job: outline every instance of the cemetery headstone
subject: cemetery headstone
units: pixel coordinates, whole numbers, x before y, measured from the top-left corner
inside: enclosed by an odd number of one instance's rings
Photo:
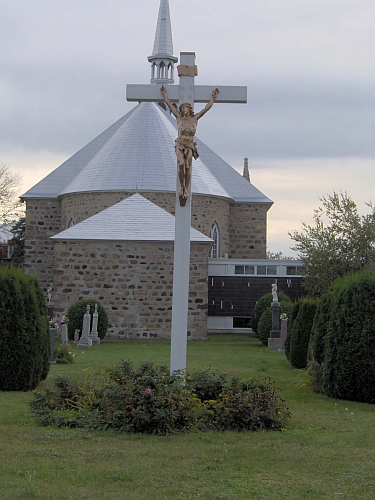
[[[100,338],[99,338],[97,329],[98,323],[98,306],[99,305],[95,304],[95,309],[93,315],[92,322],[92,326],[91,333],[90,337],[92,341],[92,344],[100,344]]]
[[[79,340],[79,338],[80,330],[76,329],[75,330],[74,335],[74,339],[73,343],[76,344],[78,344]]]
[[[280,342],[280,347],[278,350],[278,352],[283,353],[285,352],[285,342],[287,335],[287,325],[288,319],[286,314],[284,313],[282,313],[280,317],[281,321],[281,333],[280,338],[281,344]]]
[[[77,346],[78,349],[90,349],[92,346],[92,341],[90,337],[89,338],[90,330],[90,324],[91,320],[90,311],[90,305],[88,304],[83,318],[82,333],[79,342]]]
[[[50,338],[50,350],[51,348],[50,355],[50,359],[49,363],[52,364],[56,364],[56,362],[54,358],[55,342],[55,340],[57,328],[53,327],[52,329],[50,326],[49,330]]]

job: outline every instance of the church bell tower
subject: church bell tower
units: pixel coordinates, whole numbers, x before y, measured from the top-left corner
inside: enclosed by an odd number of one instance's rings
[[[177,57],[173,56],[173,47],[171,23],[170,19],[169,0],[161,0],[159,10],[154,46],[152,55],[148,57],[148,60],[151,64],[151,83],[160,84],[174,84],[174,66],[178,59]]]

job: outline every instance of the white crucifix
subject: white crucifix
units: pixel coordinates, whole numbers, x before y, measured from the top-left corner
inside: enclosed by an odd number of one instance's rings
[[[159,86],[151,84],[145,85],[127,85],[126,97],[128,101],[147,102],[162,102],[164,99],[177,119],[179,126],[179,133],[176,143],[176,153],[178,161],[176,187],[176,201],[173,284],[172,311],[171,344],[170,372],[186,371],[187,340],[190,254],[191,202],[192,198],[191,185],[192,170],[189,164],[191,157],[196,157],[197,153],[193,140],[195,133],[197,121],[214,103],[247,103],[247,87],[227,86],[216,89],[212,86],[195,86],[194,79],[197,74],[194,52],[180,52],[180,63],[178,67],[179,85],[167,85],[164,92]],[[188,104],[193,112],[192,119],[192,126],[188,132],[185,119],[185,131],[181,130],[179,119],[183,110],[182,104]],[[204,109],[194,116],[194,102],[208,103]],[[171,109],[172,102],[178,102],[180,107],[180,114],[175,108]]]

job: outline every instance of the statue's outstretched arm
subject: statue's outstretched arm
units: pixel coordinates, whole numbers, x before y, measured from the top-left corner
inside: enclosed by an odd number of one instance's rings
[[[194,115],[198,121],[203,115],[209,111],[213,105],[215,100],[219,93],[219,89],[215,88],[212,92],[212,96],[210,100],[207,104],[204,109]]]
[[[163,84],[160,90],[160,91],[163,96],[166,103],[173,115],[177,118],[180,116],[170,100],[167,95],[166,89]]]

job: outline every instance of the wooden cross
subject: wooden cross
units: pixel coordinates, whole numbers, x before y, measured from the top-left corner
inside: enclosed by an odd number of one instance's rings
[[[172,308],[171,344],[170,373],[186,370],[189,284],[190,250],[191,206],[192,192],[190,193],[184,206],[180,206],[179,194],[180,182],[176,171],[176,202],[174,256],[173,289]],[[206,103],[210,101],[215,86],[195,86],[194,81],[197,71],[194,52],[180,52],[180,63],[178,67],[179,85],[167,85],[167,93],[171,102],[188,103],[194,108],[194,102]],[[164,98],[160,91],[160,86],[152,83],[147,85],[127,85],[126,97],[128,101],[145,102],[163,102]],[[226,87],[219,87],[220,92],[214,103],[247,103],[247,87]]]

